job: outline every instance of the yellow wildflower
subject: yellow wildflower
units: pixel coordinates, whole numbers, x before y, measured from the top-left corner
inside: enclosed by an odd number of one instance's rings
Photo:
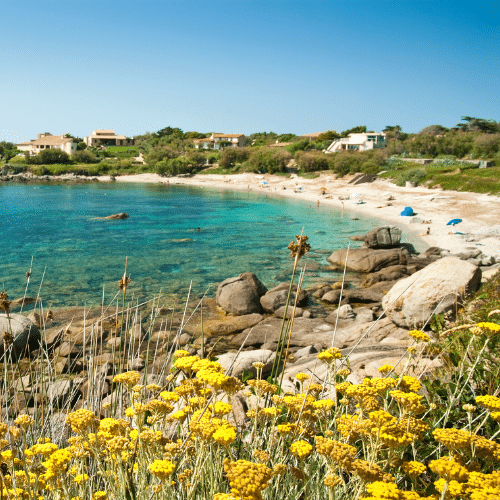
[[[267,487],[272,476],[272,470],[262,464],[257,464],[243,460],[239,460],[235,462],[224,459],[224,469],[230,484],[232,494],[236,497],[248,500],[257,500],[262,498],[260,492]]]
[[[160,481],[164,481],[168,479],[168,478],[173,472],[176,466],[171,462],[167,460],[155,460],[148,468]]]
[[[130,371],[120,374],[116,375],[113,379],[114,384],[115,383],[121,383],[125,385],[130,389],[137,384],[137,383],[140,379],[141,376],[139,372],[135,371]]]
[[[490,411],[500,411],[500,398],[494,396],[488,395],[483,395],[485,396],[480,396],[476,397],[476,403],[480,406],[489,410]]]
[[[408,462],[404,462],[401,467],[404,472],[412,479],[413,479],[420,475],[426,471],[426,466],[423,464],[419,462],[414,461],[410,461]]]
[[[294,455],[301,460],[302,460],[308,456],[311,452],[313,448],[312,445],[307,442],[303,440],[301,440],[294,442],[290,447],[290,452]]]
[[[409,331],[408,335],[418,341],[424,342],[428,342],[431,340],[428,334],[420,330],[411,330],[413,331]]]

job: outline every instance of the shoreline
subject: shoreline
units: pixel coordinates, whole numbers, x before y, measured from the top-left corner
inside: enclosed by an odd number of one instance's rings
[[[365,216],[381,220],[382,225],[398,225],[405,232],[415,238],[426,248],[434,246],[456,253],[471,249],[480,249],[485,256],[492,256],[500,260],[500,224],[494,222],[500,221],[500,198],[489,195],[476,193],[430,189],[421,186],[412,188],[400,187],[384,179],[378,179],[373,182],[355,185],[349,183],[353,175],[336,180],[333,174],[323,174],[314,179],[301,178],[294,174],[289,178],[276,175],[247,173],[227,175],[198,174],[192,177],[173,177],[167,178],[151,173],[115,177],[117,182],[150,183],[204,187],[264,193],[309,201],[320,206],[329,206],[352,216]],[[408,206],[412,208],[416,217],[427,223],[411,223],[412,217],[400,216],[401,211]],[[459,218],[463,221],[455,226],[447,225],[450,220]],[[99,181],[111,181],[110,176],[100,176]],[[355,198],[339,200],[354,194],[358,194]],[[321,195],[322,188],[326,188],[326,193]],[[267,182],[266,187],[261,187],[263,182]],[[426,234],[429,227],[431,234]]]

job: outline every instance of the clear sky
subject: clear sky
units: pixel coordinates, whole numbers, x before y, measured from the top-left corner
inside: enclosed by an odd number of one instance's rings
[[[246,0],[220,2],[216,0],[98,0],[18,0],[3,3],[0,36],[0,139],[18,142],[35,137],[37,132],[70,133],[80,136],[89,135],[93,129],[106,128],[130,136],[171,126],[187,131],[241,133],[268,131],[303,134],[333,129],[340,131],[361,124],[378,131],[388,125],[401,125],[405,132],[416,132],[431,124],[454,126],[463,114],[500,121],[500,5],[499,1],[397,0],[296,1]]]

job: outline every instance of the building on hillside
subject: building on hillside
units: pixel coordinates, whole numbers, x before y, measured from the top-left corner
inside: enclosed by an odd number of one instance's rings
[[[20,143],[16,145],[18,150],[28,152],[32,155],[35,155],[47,149],[60,149],[70,155],[76,152],[77,144],[73,138],[62,135],[41,134],[37,134],[37,139],[34,139],[28,142]]]
[[[386,135],[382,133],[368,132],[364,133],[352,133],[346,138],[335,139],[330,146],[325,151],[325,153],[332,153],[346,150],[351,151],[364,151],[386,147]]]
[[[198,149],[202,148],[205,149],[223,149],[226,147],[243,147],[246,143],[246,139],[244,134],[232,134],[216,133],[212,133],[210,137],[201,139],[195,139],[193,140],[195,148]]]
[[[117,135],[114,130],[93,130],[92,134],[83,138],[83,140],[87,146],[97,147],[101,145],[106,146],[130,146],[134,145],[134,139],[126,137],[123,135]]]

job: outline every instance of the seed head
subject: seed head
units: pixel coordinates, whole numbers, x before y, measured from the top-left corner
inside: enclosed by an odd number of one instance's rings
[[[131,281],[130,275],[128,275],[128,276],[124,274],[124,276],[119,280],[118,285],[119,289],[124,291],[125,292],[127,288]]]
[[[2,310],[7,313],[9,313],[11,301],[8,301],[8,296],[6,292],[0,292],[0,310]]]
[[[3,332],[3,341],[5,349],[6,351],[8,347],[13,344],[14,340],[14,339],[13,335],[9,332],[5,332],[7,331]]]
[[[296,242],[292,241],[287,248],[291,251],[290,255],[298,260],[301,257],[311,249],[311,246],[307,243],[308,237],[305,235],[296,235]]]

